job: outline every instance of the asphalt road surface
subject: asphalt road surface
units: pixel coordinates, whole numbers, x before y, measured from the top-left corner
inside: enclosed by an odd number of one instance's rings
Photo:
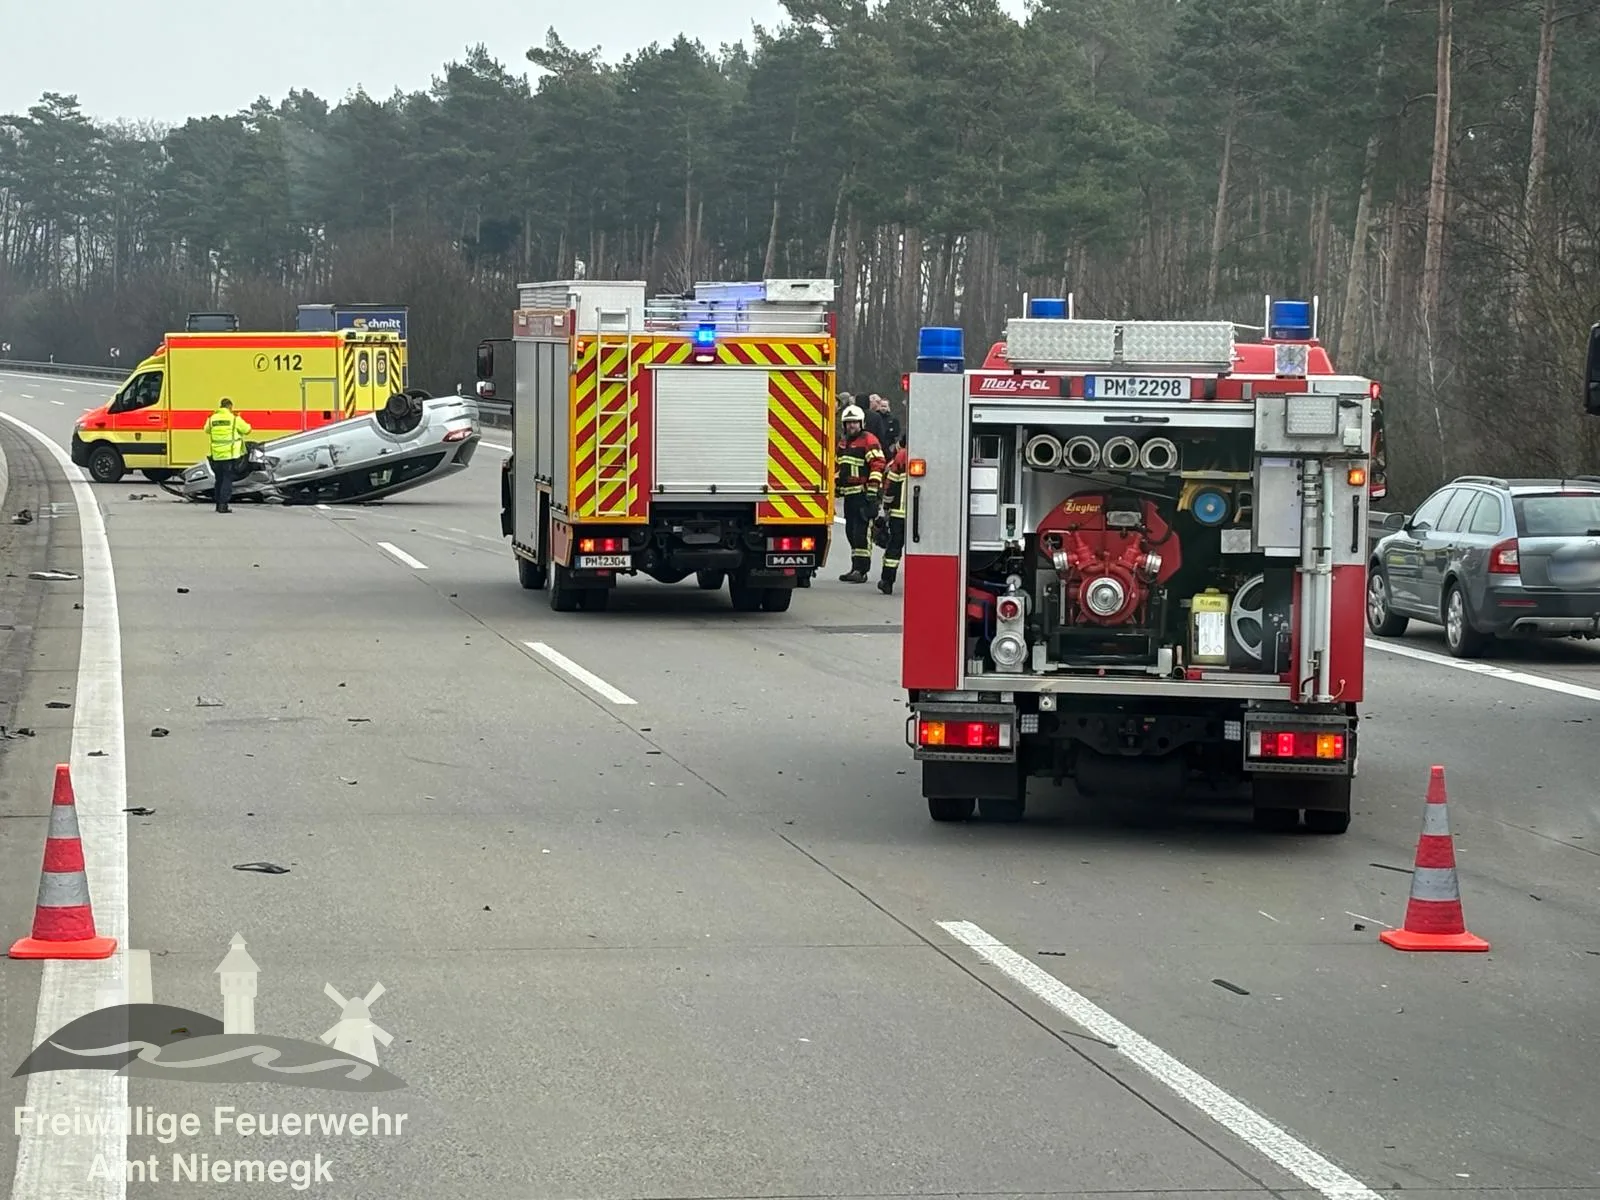
[[[1265,835],[1237,811],[1092,807],[1068,793],[1036,789],[1022,826],[935,826],[920,799],[898,687],[899,601],[825,575],[784,614],[734,614],[725,595],[626,580],[607,614],[553,614],[543,593],[523,592],[498,527],[497,432],[464,475],[380,506],[323,510],[238,506],[226,520],[135,478],[105,488],[76,481],[21,422],[64,448],[75,416],[107,393],[92,383],[0,375],[0,446],[8,466],[0,514],[0,724],[34,732],[0,741],[0,935],[8,943],[30,924],[55,762],[72,762],[98,921],[137,953],[101,965],[0,960],[0,1089],[7,1118],[0,1168],[20,1199],[199,1196],[219,1183],[173,1182],[174,1160],[323,1160],[311,1193],[346,1200],[562,1200],[593,1197],[1320,1196],[1600,1195],[1600,794],[1600,653],[1574,644],[1510,651],[1488,668],[1463,669],[1426,629],[1372,653],[1354,826],[1345,837]],[[323,987],[372,1002],[381,1065],[406,1085],[377,1095],[85,1073],[8,1077],[32,1047],[124,979],[133,996],[221,1017],[218,967],[236,932],[259,967],[256,1030],[315,1041],[345,1015]],[[1489,955],[1401,955],[1376,941],[1403,913],[1430,764],[1445,765],[1469,926],[1494,944]],[[54,1112],[129,1103],[152,1114],[196,1114],[202,1130],[167,1143],[142,1133],[18,1130],[15,1106]],[[212,1127],[218,1105],[252,1113],[407,1114],[398,1133],[248,1136]],[[281,1182],[233,1184],[228,1195],[297,1195]],[[31,581],[41,568],[82,578]]]

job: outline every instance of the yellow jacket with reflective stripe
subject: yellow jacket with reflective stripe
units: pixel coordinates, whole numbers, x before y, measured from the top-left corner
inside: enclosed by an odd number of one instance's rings
[[[244,438],[253,431],[251,426],[230,409],[219,408],[208,419],[205,427],[208,434],[210,457],[219,460],[228,460],[240,458],[245,454]]]

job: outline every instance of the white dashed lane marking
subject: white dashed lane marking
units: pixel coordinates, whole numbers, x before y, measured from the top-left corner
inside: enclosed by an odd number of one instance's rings
[[[635,705],[637,701],[545,643],[532,641],[523,643],[527,648],[587,688],[616,705]]]
[[[1106,1044],[1251,1147],[1329,1200],[1380,1200],[1384,1198],[1253,1109],[1168,1054],[1067,985],[969,921],[941,921],[940,927],[1014,982]]]
[[[377,546],[399,562],[416,570],[426,570],[428,566],[407,553],[392,543],[388,542],[378,542]]]

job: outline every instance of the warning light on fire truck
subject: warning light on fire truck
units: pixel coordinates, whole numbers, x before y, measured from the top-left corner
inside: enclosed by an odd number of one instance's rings
[[[1293,341],[1310,341],[1314,336],[1310,303],[1302,300],[1277,300],[1272,303],[1271,308],[1269,336],[1274,340]]]
[[[925,327],[920,330],[917,367],[918,373],[962,374],[964,370],[964,335],[962,329],[949,327]]]

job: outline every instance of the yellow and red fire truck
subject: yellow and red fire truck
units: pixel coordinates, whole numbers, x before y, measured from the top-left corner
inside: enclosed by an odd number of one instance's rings
[[[554,611],[603,610],[620,576],[642,574],[667,584],[695,575],[702,590],[729,586],[734,610],[786,612],[793,596],[825,562],[833,526],[836,331],[833,281],[804,279],[698,284],[689,294],[649,298],[644,282],[584,280],[523,284],[511,339],[489,339],[478,346],[479,395],[512,401],[512,449],[502,476],[502,533],[510,538],[523,587],[547,590]],[[495,364],[497,346],[512,361]]]

